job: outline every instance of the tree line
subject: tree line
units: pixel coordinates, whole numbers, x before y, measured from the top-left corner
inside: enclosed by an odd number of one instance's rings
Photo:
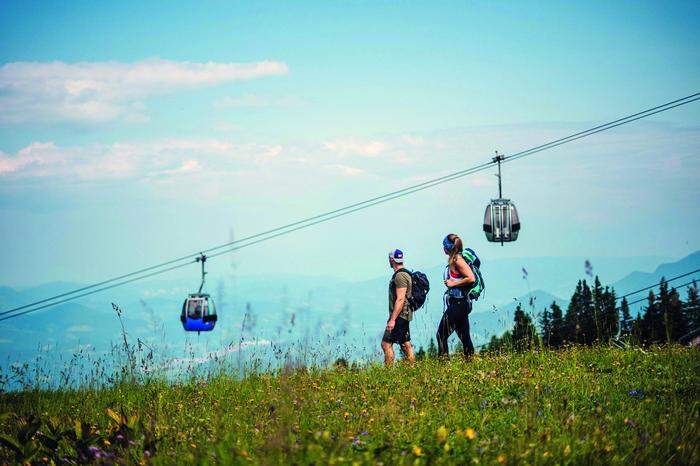
[[[591,287],[586,280],[579,280],[565,313],[555,301],[540,313],[537,324],[519,303],[515,311],[513,328],[500,336],[493,336],[485,347],[484,351],[527,350],[537,347],[559,348],[567,344],[582,344],[586,345],[605,344],[613,340],[642,345],[660,344],[678,342],[700,328],[700,302],[697,283],[693,282],[687,290],[686,299],[682,300],[678,290],[669,287],[668,282],[662,277],[657,294],[650,290],[645,308],[634,317],[630,315],[629,302],[625,298],[618,300],[613,289],[607,286],[603,288],[597,275]]]

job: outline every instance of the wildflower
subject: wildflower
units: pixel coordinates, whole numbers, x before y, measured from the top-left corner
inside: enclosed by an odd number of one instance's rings
[[[94,458],[100,458],[103,456],[103,452],[102,451],[99,447],[95,446],[89,446],[88,449],[88,451],[92,454]]]
[[[446,442],[443,447],[444,452],[447,453],[449,452],[451,448],[449,443],[447,442]]]
[[[497,461],[500,463],[504,463],[506,459],[507,458],[503,455],[501,454],[497,456]]]
[[[632,390],[628,392],[628,395],[634,397],[638,397],[640,398],[644,396],[644,391],[641,389],[635,389],[637,390]]]
[[[423,456],[423,452],[421,448],[418,446],[414,445],[412,449],[412,453],[416,456],[421,457],[419,456]]]
[[[444,425],[442,426],[437,429],[436,434],[436,438],[438,442],[439,443],[443,443],[447,440],[448,432]]]
[[[464,435],[464,436],[470,440],[474,440],[476,438],[476,434],[474,430],[470,427],[469,427],[465,430]]]

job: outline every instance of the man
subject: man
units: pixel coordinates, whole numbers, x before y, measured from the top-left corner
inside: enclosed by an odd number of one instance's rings
[[[412,319],[413,312],[408,301],[412,288],[412,281],[410,273],[404,267],[404,253],[397,248],[389,253],[389,264],[394,273],[389,285],[389,317],[381,343],[386,365],[392,364],[394,360],[393,344],[399,344],[403,354],[410,362],[415,359],[410,337],[409,323]]]

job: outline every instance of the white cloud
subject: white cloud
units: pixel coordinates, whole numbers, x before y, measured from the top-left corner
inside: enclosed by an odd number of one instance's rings
[[[425,138],[422,136],[415,136],[408,134],[401,136],[402,140],[406,143],[412,146],[421,146],[425,144],[426,142]]]
[[[335,170],[340,173],[349,176],[355,176],[360,174],[365,173],[365,170],[355,167],[347,165],[341,164],[332,164],[327,167]]]
[[[0,67],[0,122],[13,123],[35,120],[97,122],[119,119],[130,121],[143,121],[148,118],[143,114],[144,105],[138,100],[152,95],[171,93],[181,90],[277,75],[284,75],[289,71],[285,63],[271,61],[252,62],[248,63],[180,62],[156,59],[131,63],[111,62],[90,62],[68,63],[58,61],[52,62],[11,62]]]
[[[344,156],[357,155],[367,157],[376,157],[390,148],[387,142],[377,140],[369,141],[338,140],[326,142],[322,146],[327,150],[332,151]]]
[[[218,140],[193,140],[175,139],[150,142],[118,143],[107,145],[77,146],[62,147],[50,142],[35,142],[12,155],[0,152],[0,177],[33,178],[61,177],[76,181],[89,180],[132,178],[144,178],[188,174],[202,169],[200,162],[196,157],[208,156],[223,157],[230,156],[234,157],[245,151],[246,157],[257,149]],[[262,154],[271,149],[264,147],[256,150]]]

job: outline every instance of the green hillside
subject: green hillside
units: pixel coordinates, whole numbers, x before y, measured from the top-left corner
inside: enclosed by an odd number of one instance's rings
[[[177,385],[154,381],[143,384],[123,383],[111,388],[53,392],[35,391],[4,393],[0,399],[2,415],[1,462],[29,460],[37,464],[71,462],[173,464],[177,463],[296,464],[591,464],[698,464],[700,460],[700,360],[698,350],[674,346],[649,350],[588,349],[577,347],[556,351],[477,356],[473,361],[426,359],[412,365],[322,370],[288,369],[277,374],[254,375],[240,381],[224,375]]]

